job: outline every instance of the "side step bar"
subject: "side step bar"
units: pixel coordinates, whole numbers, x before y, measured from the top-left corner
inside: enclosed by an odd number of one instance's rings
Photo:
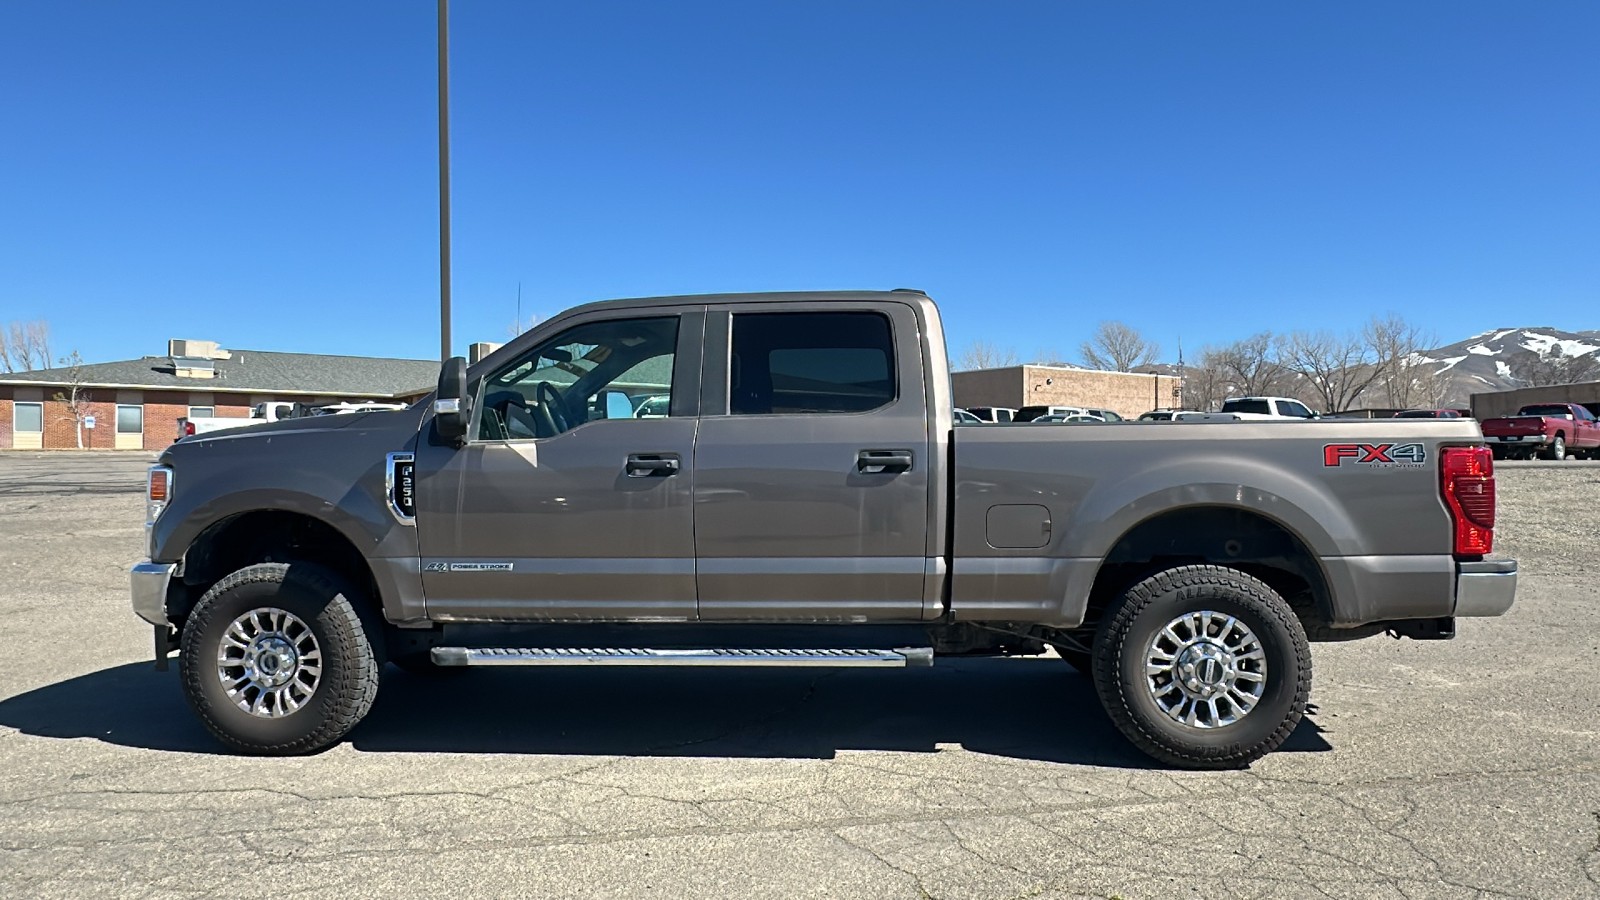
[[[892,650],[858,649],[688,649],[488,648],[436,647],[431,650],[432,663],[442,667],[486,666],[694,666],[773,667],[907,667],[932,665],[934,651],[929,647],[899,648]]]

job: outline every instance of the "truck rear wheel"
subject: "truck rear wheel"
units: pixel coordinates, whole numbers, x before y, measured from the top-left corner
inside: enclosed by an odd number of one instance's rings
[[[1216,769],[1243,767],[1281,745],[1302,719],[1309,697],[1311,666],[1309,646],[1303,627],[1285,600],[1262,581],[1229,567],[1190,564],[1153,575],[1129,589],[1102,623],[1094,647],[1093,677],[1100,699],[1117,729],[1141,751],[1165,763],[1191,768]]]
[[[181,640],[180,665],[185,696],[208,730],[226,745],[246,753],[277,755],[306,753],[323,748],[343,738],[369,711],[377,693],[381,663],[359,610],[361,599],[343,579],[324,567],[299,562],[251,565],[224,578],[205,593],[186,622]]]
[[[1559,434],[1555,436],[1548,449],[1540,454],[1543,458],[1549,460],[1562,461],[1566,459],[1567,453],[1565,441],[1563,436]]]

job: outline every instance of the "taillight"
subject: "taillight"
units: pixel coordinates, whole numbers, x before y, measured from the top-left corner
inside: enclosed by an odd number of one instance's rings
[[[185,436],[194,436],[196,433],[196,429],[193,423],[186,421],[184,424],[184,430]]]
[[[1482,557],[1492,552],[1496,499],[1491,452],[1486,446],[1444,448],[1441,457],[1441,492],[1452,517],[1454,526],[1453,554],[1458,557]]]

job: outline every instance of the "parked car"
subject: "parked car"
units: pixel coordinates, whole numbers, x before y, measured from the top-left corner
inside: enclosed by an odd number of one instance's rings
[[[1042,416],[1084,415],[1088,412],[1083,408],[1072,406],[1048,405],[1021,406],[1016,412],[1013,421],[1020,422],[1030,422]]]
[[[1172,421],[1177,414],[1183,412],[1192,412],[1185,410],[1161,409],[1149,411],[1141,415],[1135,420],[1139,422],[1161,422]]]
[[[1317,414],[1298,401],[1291,398],[1275,397],[1243,397],[1226,399],[1220,411],[1224,413],[1232,413],[1244,420],[1259,420],[1282,419],[1302,420],[1318,418]]]
[[[1074,414],[1052,414],[1041,416],[1030,421],[1035,424],[1070,424],[1091,423],[1104,424],[1106,420],[1099,417],[1085,413],[1076,413]]]
[[[1178,422],[1234,422],[1243,421],[1243,417],[1239,414],[1233,413],[1213,413],[1194,411],[1182,411],[1174,414],[1173,421]]]
[[[654,418],[663,418],[669,415],[670,395],[652,395],[640,399],[632,417],[641,419]]]
[[[311,407],[310,414],[315,416],[320,415],[350,414],[366,412],[378,412],[404,410],[408,405],[404,403],[370,402],[340,402],[342,403]]]
[[[1536,453],[1543,459],[1564,460],[1570,455],[1579,458],[1600,458],[1600,422],[1585,406],[1569,403],[1525,404],[1514,417],[1489,418],[1480,424],[1496,459],[1516,458],[1531,459]]]
[[[1458,617],[1502,615],[1515,601],[1517,562],[1492,558],[1495,478],[1478,426],[1470,421],[1330,420],[1295,429],[1248,422],[1217,429],[1155,422],[1140,429],[955,428],[939,311],[923,294],[899,291],[673,297],[589,304],[548,319],[475,364],[447,360],[434,395],[409,409],[365,418],[331,416],[264,424],[231,436],[200,435],[168,447],[146,477],[146,559],[131,570],[132,608],[153,627],[158,666],[177,649],[181,687],[203,726],[225,746],[252,754],[306,754],[340,740],[372,709],[385,660],[418,673],[473,666],[911,667],[954,656],[1038,655],[1049,645],[1090,676],[1113,725],[1136,747],[1171,766],[1241,767],[1282,744],[1305,714],[1311,681],[1309,641],[1393,634],[1422,640],[1453,637]],[[635,419],[629,398],[642,387],[673,398],[665,418]],[[1473,713],[1492,716],[1496,698],[1479,697]],[[1040,712],[1062,704],[1043,693]]]
[[[953,410],[956,424],[986,424],[984,420],[979,418],[968,410],[957,408]]]
[[[1462,413],[1454,409],[1409,409],[1395,413],[1393,418],[1462,418]]]
[[[975,407],[967,407],[966,411],[973,415],[981,421],[989,423],[1007,423],[1013,421],[1017,410],[1003,407],[989,407],[977,406]]]

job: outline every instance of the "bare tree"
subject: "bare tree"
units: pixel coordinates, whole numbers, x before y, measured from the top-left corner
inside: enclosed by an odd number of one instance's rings
[[[1077,364],[1070,361],[1058,350],[1054,348],[1042,348],[1037,350],[1032,354],[1031,365],[1071,368],[1078,368]]]
[[[1510,377],[1522,386],[1534,387],[1570,384],[1600,378],[1600,354],[1579,355],[1566,353],[1560,345],[1553,345],[1543,351],[1510,364]]]
[[[971,342],[956,359],[955,369],[965,371],[1013,366],[1018,364],[1019,358],[1015,351],[1009,348],[1003,348],[991,342],[979,339]]]
[[[1361,336],[1372,364],[1378,369],[1377,386],[1381,387],[1390,408],[1436,407],[1443,401],[1441,396],[1448,387],[1449,378],[1440,371],[1439,363],[1425,356],[1423,351],[1437,342],[1434,335],[1394,314],[1383,317],[1374,316],[1362,329]]]
[[[1297,331],[1287,336],[1281,346],[1281,362],[1286,370],[1301,377],[1322,412],[1335,413],[1352,408],[1363,393],[1379,380],[1384,371],[1375,362],[1371,349],[1360,334],[1339,334],[1324,330],[1315,332]]]
[[[1080,353],[1087,367],[1102,370],[1128,372],[1136,366],[1152,363],[1159,351],[1159,345],[1146,339],[1139,331],[1119,321],[1104,321],[1099,324],[1094,335],[1080,346]]]
[[[51,359],[49,325],[45,320],[28,321],[12,321],[6,325],[4,332],[0,334],[0,364],[6,372],[27,371],[49,368]]]
[[[1184,408],[1205,411],[1216,411],[1233,391],[1228,374],[1218,358],[1219,350],[1207,347],[1201,350],[1197,362],[1184,368],[1181,401]]]
[[[65,406],[68,415],[63,418],[70,418],[75,424],[77,449],[84,449],[84,440],[83,435],[85,422],[92,413],[90,392],[83,388],[83,362],[77,350],[68,356],[61,359],[60,364],[67,372],[66,385],[68,390],[55,393],[53,400]]]
[[[1282,340],[1267,330],[1218,349],[1208,350],[1210,364],[1221,373],[1231,392],[1238,396],[1259,396],[1286,392],[1283,386],[1288,373],[1279,358]]]

